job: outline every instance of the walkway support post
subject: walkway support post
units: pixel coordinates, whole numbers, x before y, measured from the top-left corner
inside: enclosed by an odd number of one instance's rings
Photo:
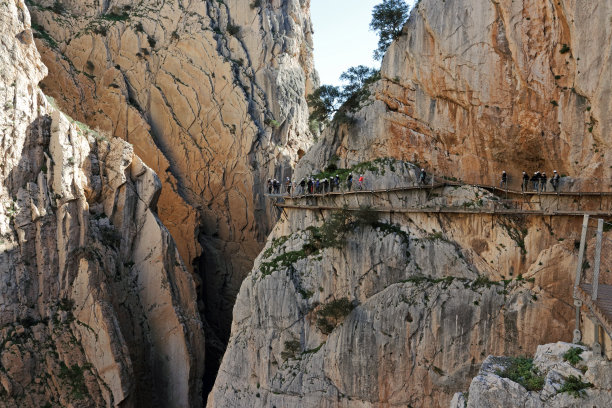
[[[592,299],[593,301],[597,300],[598,292],[598,285],[600,269],[601,252],[602,246],[603,224],[603,219],[598,219],[598,223],[596,239],[595,259],[594,272],[592,286]]]
[[[578,287],[580,283],[584,253],[585,244],[588,225],[589,215],[585,214],[583,218],[583,223],[582,227],[581,236],[580,246],[577,266],[573,294],[574,300],[574,304],[576,308],[575,321],[575,328],[573,334],[573,342],[576,343],[580,341],[582,337],[580,330],[580,311],[582,304],[577,295]]]
[[[583,223],[582,227],[580,244],[579,251],[578,261],[576,269],[576,273],[574,287],[574,296],[576,299],[576,292],[578,287],[580,283],[584,253],[585,248],[586,238],[588,227],[589,215],[585,214],[583,218]]]

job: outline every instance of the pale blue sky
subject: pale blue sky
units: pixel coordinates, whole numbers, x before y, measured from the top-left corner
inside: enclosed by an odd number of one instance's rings
[[[378,68],[381,64],[373,59],[373,51],[377,46],[378,38],[375,32],[368,30],[373,7],[383,0],[311,0],[311,16],[314,28],[314,48],[315,66],[320,76],[321,84],[340,85],[339,76],[350,67],[360,65]],[[407,4],[412,4],[413,0],[407,0]]]

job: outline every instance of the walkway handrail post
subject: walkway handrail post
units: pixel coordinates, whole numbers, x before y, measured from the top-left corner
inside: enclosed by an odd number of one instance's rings
[[[589,214],[585,214],[583,218],[583,222],[581,236],[579,251],[578,261],[576,269],[576,273],[574,287],[574,292],[575,294],[580,283],[582,268],[586,238],[588,226]]]
[[[592,300],[595,301],[598,295],[598,284],[600,268],[601,250],[602,246],[603,224],[603,219],[598,219],[598,223],[596,239],[596,243],[594,273],[592,285]]]

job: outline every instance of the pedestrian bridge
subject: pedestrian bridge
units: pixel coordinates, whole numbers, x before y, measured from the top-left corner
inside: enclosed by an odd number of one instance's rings
[[[268,195],[269,199],[275,199],[274,205],[281,210],[331,211],[338,210],[358,211],[366,207],[371,211],[391,214],[469,214],[520,215],[542,217],[583,217],[583,227],[573,295],[576,308],[576,326],[574,330],[574,341],[587,341],[591,343],[595,352],[599,350],[607,351],[608,357],[612,357],[612,285],[599,284],[599,267],[601,254],[604,219],[612,219],[612,191],[573,191],[551,192],[519,191],[488,185],[469,185],[445,181],[426,185],[415,185],[383,189],[375,189],[348,191],[337,191],[318,194],[284,194]],[[593,276],[587,277],[584,272],[584,258],[588,226],[590,217],[599,217],[597,235],[597,247],[595,255]],[[475,200],[455,206],[444,197],[459,187],[467,187],[473,189]],[[612,250],[612,240],[607,239],[611,244],[609,249]]]
[[[582,216],[587,213],[591,216],[612,217],[612,192],[579,191],[547,192],[519,191],[487,185],[469,185],[446,181],[425,185],[417,185],[380,189],[369,189],[346,191],[337,191],[315,194],[274,194],[266,195],[272,199],[276,199],[274,205],[280,208],[322,210],[346,209],[350,211],[358,210],[366,206],[373,211],[388,213],[427,213],[470,214],[496,214],[503,215],[520,214],[536,216]],[[472,187],[475,192],[479,189],[491,193],[495,199],[478,200],[458,206],[444,200],[445,188]]]

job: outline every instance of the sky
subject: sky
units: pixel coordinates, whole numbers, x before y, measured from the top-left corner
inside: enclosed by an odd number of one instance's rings
[[[315,66],[319,74],[321,84],[340,85],[339,75],[350,67],[361,65],[379,69],[381,62],[373,60],[373,52],[377,46],[378,39],[377,34],[369,29],[373,7],[383,0],[311,0],[311,14],[314,30],[314,50]],[[412,0],[407,0],[407,4],[413,4]]]

